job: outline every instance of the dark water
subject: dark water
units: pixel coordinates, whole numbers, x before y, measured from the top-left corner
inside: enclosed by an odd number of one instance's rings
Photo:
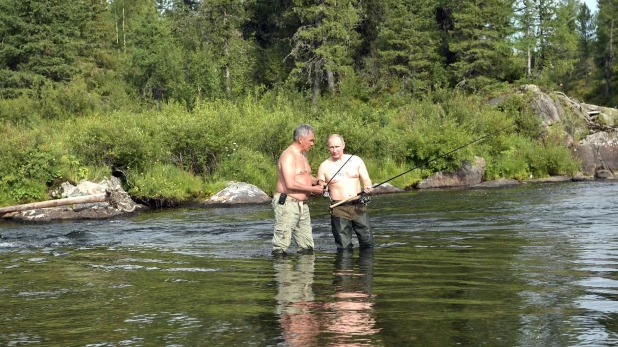
[[[491,190],[426,191],[375,197],[369,206],[377,247],[369,252],[336,253],[330,233],[326,201],[316,198],[311,204],[317,254],[272,259],[270,255],[273,216],[269,206],[204,210],[194,209],[144,213],[128,219],[43,225],[0,224],[0,345],[5,346],[617,346],[618,342],[618,183],[592,182],[556,184],[530,184],[511,189]]]

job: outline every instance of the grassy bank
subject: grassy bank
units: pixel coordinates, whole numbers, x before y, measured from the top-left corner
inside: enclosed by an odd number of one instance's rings
[[[192,110],[175,103],[135,110],[98,111],[67,119],[37,117],[18,124],[5,119],[0,122],[0,206],[47,199],[48,192],[63,181],[98,180],[114,175],[122,178],[129,193],[136,199],[163,206],[178,204],[214,194],[229,180],[249,182],[271,194],[275,186],[276,175],[275,166],[279,154],[290,144],[294,128],[301,123],[310,123],[316,130],[316,146],[308,156],[314,171],[328,156],[325,139],[329,133],[340,133],[346,138],[348,154],[353,152],[371,135],[359,153],[365,160],[374,182],[380,182],[486,135],[504,129],[485,141],[461,149],[391,182],[401,188],[409,187],[432,172],[457,168],[461,161],[482,155],[487,161],[486,179],[539,177],[574,173],[580,167],[563,145],[562,130],[557,127],[543,133],[539,120],[528,110],[526,97],[513,94],[500,107],[490,106],[483,98],[450,92],[437,93],[427,100],[404,99],[391,96],[364,102],[354,99],[323,100],[316,111],[301,95],[271,90],[264,94],[253,94],[236,103],[226,101],[200,102]]]

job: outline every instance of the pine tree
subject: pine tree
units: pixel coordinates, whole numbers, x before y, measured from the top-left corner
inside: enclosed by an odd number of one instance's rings
[[[448,51],[454,55],[454,62],[449,66],[456,86],[471,90],[477,90],[497,81],[505,80],[506,67],[511,64],[512,54],[512,47],[508,39],[513,32],[512,24],[513,14],[513,0],[497,0],[457,1],[447,0],[443,6],[444,9],[452,11],[453,30],[448,32]]]
[[[378,38],[379,45],[378,49],[387,76],[397,79],[404,89],[414,92],[429,90],[436,81],[433,80],[432,71],[434,66],[443,64],[442,59],[438,54],[440,35],[436,21],[436,2],[432,0],[415,0],[399,1],[387,1],[387,9],[388,15]]]
[[[615,46],[617,39],[617,30],[618,0],[599,0],[598,3],[599,10],[598,14],[597,39],[597,61],[604,71],[605,84],[604,89],[604,96],[606,99],[610,97],[612,73],[615,55]]]
[[[298,15],[302,24],[293,36],[293,47],[290,55],[294,60],[297,72],[306,74],[311,85],[312,95],[312,104],[316,106],[322,80],[325,76],[331,93],[336,93],[336,78],[342,78],[347,73],[353,73],[355,50],[360,43],[358,32],[355,30],[360,22],[361,16],[357,1],[353,0],[295,0],[294,12]]]

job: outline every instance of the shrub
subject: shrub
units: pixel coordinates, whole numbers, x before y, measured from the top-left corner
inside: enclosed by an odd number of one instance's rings
[[[215,176],[215,179],[222,180],[231,180],[244,182],[252,184],[263,190],[267,193],[272,195],[275,188],[277,179],[276,164],[262,153],[243,148],[233,149],[227,158],[222,161],[220,166]]]
[[[156,207],[173,206],[185,202],[193,200],[200,195],[202,191],[203,181],[198,177],[177,167],[172,165],[156,162],[142,171],[144,172],[132,171],[128,171],[127,182],[130,188],[128,192],[135,199]]]

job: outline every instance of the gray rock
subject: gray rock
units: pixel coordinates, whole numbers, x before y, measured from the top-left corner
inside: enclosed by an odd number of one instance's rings
[[[255,186],[244,182],[229,182],[226,188],[214,195],[202,204],[206,206],[229,205],[256,204],[266,203],[271,201],[271,197]]]
[[[614,176],[610,170],[601,169],[596,171],[595,176],[598,179],[614,179]]]
[[[596,179],[592,176],[589,176],[585,175],[581,172],[577,172],[573,177],[572,180],[576,182],[587,181]]]
[[[372,192],[371,193],[372,195],[377,194],[382,194],[395,193],[404,192],[405,190],[396,187],[388,183],[384,183],[378,187],[374,188]]]
[[[434,174],[428,178],[415,185],[415,188],[419,189],[440,188],[463,187],[475,185],[481,183],[486,167],[485,159],[481,157],[475,157],[475,163],[468,162],[464,162],[460,169],[454,173],[445,173],[439,172]]]
[[[522,183],[518,181],[519,180],[502,178],[500,179],[483,182],[472,186],[470,188],[474,189],[493,188],[501,188],[518,186]]]
[[[3,216],[4,219],[8,219],[20,222],[48,222],[64,220],[105,219],[128,214],[136,210],[145,209],[145,206],[136,204],[122,188],[119,179],[114,177],[110,180],[101,181],[99,184],[84,180],[82,180],[76,187],[67,182],[61,184],[55,195],[65,198],[94,195],[104,193],[107,191],[111,191],[111,201],[69,205],[18,212],[11,213]]]
[[[583,174],[593,176],[597,170],[610,170],[614,172],[618,171],[618,133],[598,132],[588,136],[579,142],[576,146],[572,148],[572,154],[582,162],[582,170]]]
[[[564,113],[560,103],[555,102],[550,96],[544,93],[535,85],[523,85],[520,90],[534,94],[534,96],[530,106],[541,119],[546,126],[561,121],[560,115]]]
[[[564,175],[566,176],[554,176],[550,177],[540,178],[525,180],[524,183],[542,183],[559,182],[563,182],[572,181],[572,177]]]

